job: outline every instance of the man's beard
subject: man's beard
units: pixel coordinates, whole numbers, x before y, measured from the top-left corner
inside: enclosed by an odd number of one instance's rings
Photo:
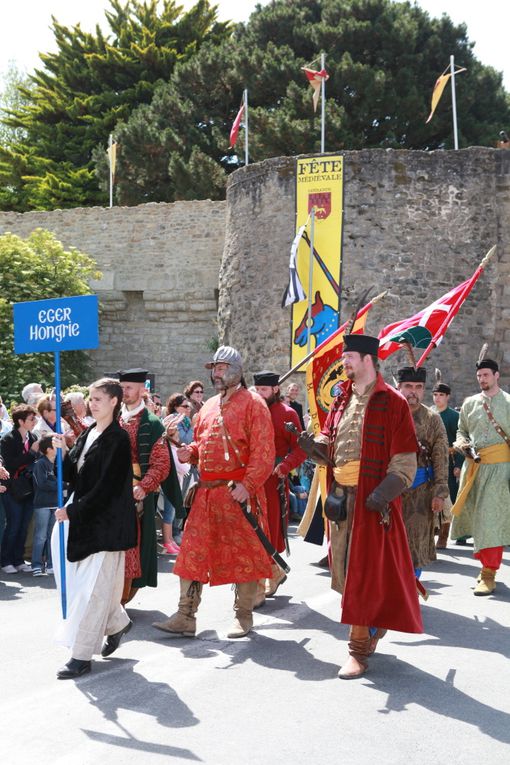
[[[265,402],[268,407],[272,405],[272,404],[276,402],[277,398],[276,393],[275,395],[274,393],[269,396],[270,397],[264,398]]]
[[[219,392],[225,391],[227,388],[223,379],[224,378],[212,376],[211,374],[211,381],[216,391]]]
[[[417,396],[413,394],[411,394],[405,397],[408,402],[409,406],[414,407],[419,406],[420,402]]]

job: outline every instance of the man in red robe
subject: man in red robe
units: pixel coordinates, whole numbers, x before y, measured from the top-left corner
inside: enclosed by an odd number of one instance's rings
[[[330,490],[324,507],[330,522],[332,588],[342,593],[342,622],[350,625],[348,659],[339,672],[339,678],[349,679],[361,676],[368,667],[368,658],[388,628],[417,634],[423,631],[414,571],[403,522],[400,494],[414,479],[418,446],[409,406],[401,394],[386,384],[378,371],[378,339],[367,335],[347,334],[344,338],[343,366],[347,377],[334,401],[321,434],[315,440],[303,432],[298,441],[316,462],[329,465]]]
[[[174,571],[180,578],[180,597],[177,612],[164,622],[154,623],[155,627],[173,635],[194,636],[196,632],[196,613],[200,601],[203,584],[217,585],[236,583],[235,621],[227,637],[234,638],[245,636],[254,624],[252,614],[258,579],[272,576],[271,562],[255,532],[243,514],[240,503],[248,502],[252,512],[257,514],[260,525],[267,534],[267,517],[264,484],[273,470],[275,453],[273,428],[268,408],[258,395],[247,390],[242,375],[241,355],[232,347],[222,345],[206,367],[212,370],[211,378],[218,394],[206,402],[197,415],[192,443],[177,451],[180,461],[199,465],[200,478],[187,521]]]
[[[291,422],[298,432],[301,427],[298,414],[289,406],[284,403],[281,397],[279,383],[279,375],[266,370],[254,374],[254,384],[257,392],[265,401],[269,408],[273,425],[276,456],[274,470],[264,485],[268,510],[269,538],[274,548],[279,552],[285,551],[289,501],[289,489],[287,477],[290,471],[298,467],[306,458],[306,453],[298,446],[296,433],[289,432],[285,427],[285,423]],[[273,575],[269,580],[260,580],[254,607],[260,607],[264,602],[266,597],[272,597],[287,578],[285,573],[277,564],[272,563]],[[285,496],[285,506],[282,512],[282,501]]]

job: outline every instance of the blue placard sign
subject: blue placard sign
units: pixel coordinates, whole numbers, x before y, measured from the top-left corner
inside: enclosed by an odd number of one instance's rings
[[[99,347],[98,314],[98,302],[96,294],[19,303],[14,304],[14,350],[16,354],[68,351],[72,350],[93,349]]]

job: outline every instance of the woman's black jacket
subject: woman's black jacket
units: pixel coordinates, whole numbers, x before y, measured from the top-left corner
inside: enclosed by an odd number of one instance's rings
[[[121,551],[137,546],[136,510],[133,495],[131,447],[129,437],[118,422],[114,420],[93,443],[85,456],[81,471],[77,471],[77,463],[89,433],[96,425],[91,426],[79,436],[71,450],[65,457],[63,465],[64,480],[70,482],[70,490],[74,492],[73,500],[66,508],[70,523],[67,552],[67,559],[72,562],[81,560],[94,553],[102,551]]]

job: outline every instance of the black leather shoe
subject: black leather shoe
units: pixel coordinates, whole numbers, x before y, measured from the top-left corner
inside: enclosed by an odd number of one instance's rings
[[[87,661],[71,658],[64,667],[57,671],[57,679],[71,679],[79,677],[91,671],[91,660]]]
[[[107,657],[113,653],[119,646],[122,638],[126,634],[127,634],[133,625],[133,621],[129,621],[127,625],[121,630],[113,635],[107,636],[102,648],[101,653],[102,657]]]

